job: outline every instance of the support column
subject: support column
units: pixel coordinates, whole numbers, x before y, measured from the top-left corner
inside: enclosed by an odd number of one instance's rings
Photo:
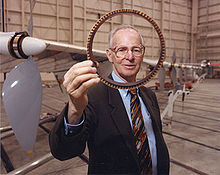
[[[131,15],[131,24],[133,27],[134,23],[134,15]],[[131,0],[131,9],[134,9],[134,2],[135,1]]]
[[[83,46],[86,47],[87,38],[87,34],[86,30],[87,32],[86,18],[86,0],[83,0],[83,9],[84,7],[83,11],[83,15],[84,19],[83,17],[84,22],[83,35]]]
[[[9,22],[8,15],[9,17],[8,13],[9,9],[8,11],[8,4],[6,0],[5,3],[6,4],[4,4],[6,8],[5,11],[6,9],[5,23],[5,32],[7,32],[9,27]]]
[[[164,33],[164,10],[165,12],[164,7],[164,2],[165,4],[164,0],[161,0],[161,13],[160,26],[161,32]],[[165,44],[166,44],[166,43],[165,42]]]
[[[169,46],[166,47],[170,49],[168,50],[172,50],[173,49],[174,51],[175,47],[175,42],[172,41],[172,23],[171,16],[172,10],[171,12],[172,8],[172,2],[173,1],[169,0]],[[174,43],[174,47],[172,49],[171,43]]]
[[[185,17],[186,19],[185,24],[184,28],[185,26],[185,33],[184,48],[184,54],[185,58],[190,56],[187,54],[187,49],[188,51],[187,46],[187,36],[188,30],[187,32],[188,18],[188,1],[186,1],[186,10]],[[189,61],[191,61],[190,59]]]
[[[161,29],[162,34],[164,31],[164,0],[161,0],[161,28],[160,26]]]
[[[2,11],[1,16],[0,16],[2,21],[1,22],[2,27],[2,31],[5,32],[5,9],[4,0],[2,0],[2,5],[1,3],[2,7],[1,6],[2,10],[1,8]]]
[[[153,26],[151,27],[152,29],[152,33],[151,46],[151,59],[154,59],[154,30],[155,30]],[[154,20],[154,0],[152,0],[152,17]]]
[[[75,37],[74,34],[74,0],[71,0],[70,4],[71,2],[70,7],[70,16],[71,14],[70,19],[70,43],[73,44],[75,40],[74,37]]]
[[[192,25],[191,32],[191,56],[189,62],[196,62],[196,50],[197,46],[196,39],[197,30],[198,20],[198,0],[193,0],[192,3],[192,22],[191,27]]]
[[[59,0],[57,0],[56,5],[56,13],[57,11],[56,18],[56,39],[59,43]]]
[[[110,21],[110,31],[113,30],[113,24],[114,26],[113,21],[113,17]],[[113,10],[113,0],[111,0],[110,3],[110,8],[112,12]]]
[[[122,5],[121,3],[121,8],[124,9],[125,8],[125,4],[124,0],[121,1]],[[121,24],[124,24],[124,17],[125,16],[121,15]]]
[[[25,18],[24,5],[24,0],[22,0],[21,3],[21,14],[22,16],[21,21],[22,19],[21,24],[21,31],[24,31],[25,29],[24,20],[25,22],[24,16]]]

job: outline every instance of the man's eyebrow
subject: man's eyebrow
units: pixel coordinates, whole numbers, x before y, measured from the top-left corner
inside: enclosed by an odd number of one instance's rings
[[[113,47],[115,48],[124,47],[129,47],[125,45],[120,45],[118,46]],[[135,47],[140,47],[142,45],[135,45],[130,48]]]

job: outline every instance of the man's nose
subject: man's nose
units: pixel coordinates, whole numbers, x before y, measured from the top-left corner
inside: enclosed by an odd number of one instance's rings
[[[129,49],[126,55],[126,59],[131,60],[134,58],[133,52],[130,50]]]

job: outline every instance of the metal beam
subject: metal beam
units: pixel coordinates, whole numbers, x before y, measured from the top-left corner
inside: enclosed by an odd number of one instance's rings
[[[14,170],[14,168],[5,150],[1,142],[1,158],[5,168],[7,172],[10,172]]]
[[[35,169],[47,162],[51,160],[52,158],[53,160],[53,157],[51,153],[49,153],[45,155],[38,159],[23,166],[14,170],[15,171],[11,171],[11,172],[7,174],[10,175],[22,175],[26,174],[34,169]]]

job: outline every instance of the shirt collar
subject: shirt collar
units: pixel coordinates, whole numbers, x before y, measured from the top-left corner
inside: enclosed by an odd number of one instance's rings
[[[124,81],[117,75],[116,74],[113,70],[112,72],[112,77],[114,81],[121,83],[127,83]],[[129,93],[128,94],[128,89],[119,89],[120,92],[123,97],[126,97]],[[139,93],[139,89],[137,87],[137,93]]]
[[[122,83],[127,83],[124,81],[117,75],[116,74],[113,70],[112,72],[112,77],[114,81]]]
[[[127,83],[124,81],[117,75],[116,74],[113,70],[112,72],[112,77],[114,81],[122,83]],[[128,95],[128,89],[118,89],[122,96],[125,97]]]

